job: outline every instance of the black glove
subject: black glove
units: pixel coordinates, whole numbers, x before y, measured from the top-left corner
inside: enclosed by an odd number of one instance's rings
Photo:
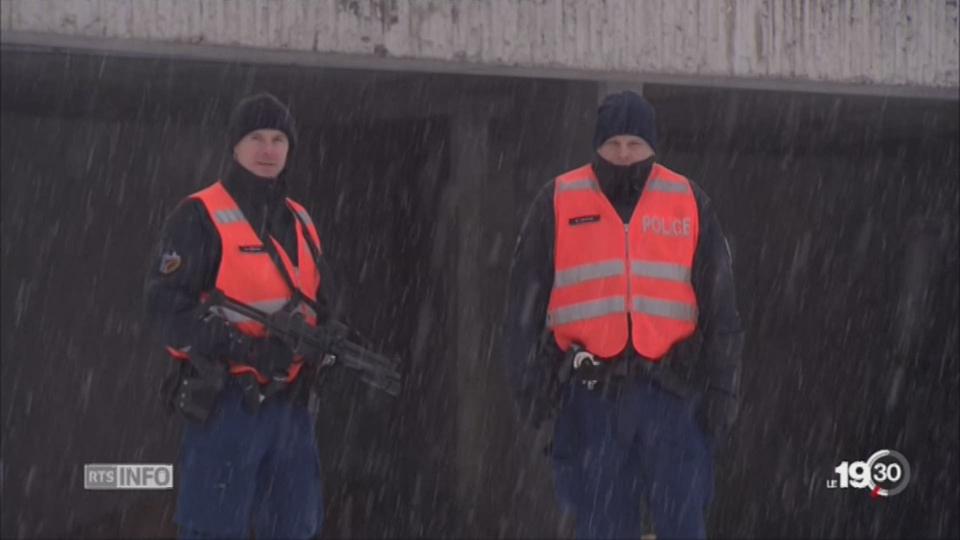
[[[221,361],[227,358],[238,360],[246,358],[249,353],[254,340],[238,330],[223,318],[216,316],[208,316],[200,319],[194,329],[194,333],[190,341],[191,351],[213,360]]]
[[[534,426],[534,448],[539,449],[545,457],[552,457],[554,446],[554,439],[555,419],[549,418]]]
[[[275,337],[266,338],[253,340],[247,355],[247,363],[255,367],[263,375],[269,377],[275,374],[286,374],[289,367],[293,362],[294,354],[290,347],[280,339]]]
[[[713,440],[715,444],[721,445],[729,434],[738,414],[738,401],[736,395],[711,387],[705,393],[701,402],[698,414],[699,423],[705,434]]]
[[[553,418],[559,409],[564,387],[569,380],[561,380],[565,374],[569,379],[569,373],[564,373],[563,366],[570,362],[565,358],[565,354],[551,339],[548,341],[542,340],[532,369],[525,374],[526,379],[520,401],[524,410],[523,412],[533,430],[540,430],[543,423],[553,424],[548,421]]]
[[[292,364],[294,355],[289,346],[277,337],[267,337],[253,340],[243,362],[257,369],[260,374],[271,379],[275,376],[286,377],[288,373],[288,368]],[[262,402],[278,391],[287,388],[287,384],[274,380],[262,386],[251,372],[235,377],[242,389],[244,408],[249,414],[256,414]]]
[[[192,342],[192,350],[209,358],[218,360],[227,359],[254,366],[260,373],[268,377],[276,373],[284,373],[293,361],[293,352],[283,341],[276,337],[254,338],[242,333],[221,317],[205,317],[200,321]]]
[[[531,428],[538,430],[554,416],[555,410],[555,403],[553,397],[547,392],[541,391],[535,391],[528,396],[520,398],[522,413],[523,417],[526,419]]]

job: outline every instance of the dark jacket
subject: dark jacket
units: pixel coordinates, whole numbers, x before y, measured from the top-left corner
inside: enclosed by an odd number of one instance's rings
[[[194,315],[201,293],[214,287],[221,259],[221,240],[201,201],[186,199],[178,205],[168,218],[152,260],[145,286],[145,303],[148,325],[160,343],[178,348],[190,346],[192,350],[214,359],[232,356],[239,332],[223,324],[202,324]],[[298,264],[295,218],[285,205],[286,185],[284,180],[269,181],[256,177],[234,162],[221,181],[248,221],[262,237],[265,231],[278,240],[294,265]],[[317,295],[318,319],[321,323],[331,317],[333,287],[330,269],[321,253],[316,263],[321,276],[321,285]],[[162,273],[161,267],[164,256],[176,253],[182,263],[174,272]]]
[[[699,210],[700,232],[694,260],[692,283],[697,296],[700,314],[696,334],[676,346],[660,363],[650,365],[644,375],[661,382],[663,386],[685,398],[709,389],[734,401],[738,391],[738,376],[743,339],[740,317],[737,310],[730,251],[709,199],[699,186],[691,181]],[[547,309],[554,278],[555,217],[553,203],[554,181],[550,181],[537,194],[524,221],[514,252],[503,332],[503,353],[522,415],[537,424],[547,416],[552,405],[546,395],[563,354],[550,335],[544,333]],[[628,220],[638,200],[646,179],[646,171],[639,181],[625,181],[608,173],[600,160],[593,163],[603,192],[624,220]],[[629,346],[617,361],[638,362],[637,353]]]

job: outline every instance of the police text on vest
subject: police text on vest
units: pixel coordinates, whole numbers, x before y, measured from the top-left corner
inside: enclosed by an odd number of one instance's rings
[[[642,219],[642,231],[645,233],[651,233],[664,236],[674,237],[678,236],[689,237],[691,234],[691,218],[675,219],[669,219],[658,216],[654,216],[644,215]]]

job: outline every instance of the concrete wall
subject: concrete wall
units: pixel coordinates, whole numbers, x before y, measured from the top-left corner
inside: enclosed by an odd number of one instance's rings
[[[956,97],[960,80],[958,53],[958,2],[951,0],[794,0],[466,0],[462,1],[412,0],[209,0],[201,2],[178,0],[0,0],[0,25],[5,43],[108,49],[129,52],[164,53],[337,66],[351,65],[379,69],[407,69],[716,85]]]

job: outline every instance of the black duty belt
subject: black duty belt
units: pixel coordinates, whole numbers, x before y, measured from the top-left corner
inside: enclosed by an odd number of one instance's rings
[[[606,393],[617,390],[622,383],[629,380],[640,379],[656,383],[665,389],[681,396],[689,395],[688,385],[679,380],[678,376],[665,367],[643,357],[607,359],[599,359],[591,353],[580,348],[569,351],[566,361],[570,363],[570,382],[584,386],[590,390],[602,390]]]

